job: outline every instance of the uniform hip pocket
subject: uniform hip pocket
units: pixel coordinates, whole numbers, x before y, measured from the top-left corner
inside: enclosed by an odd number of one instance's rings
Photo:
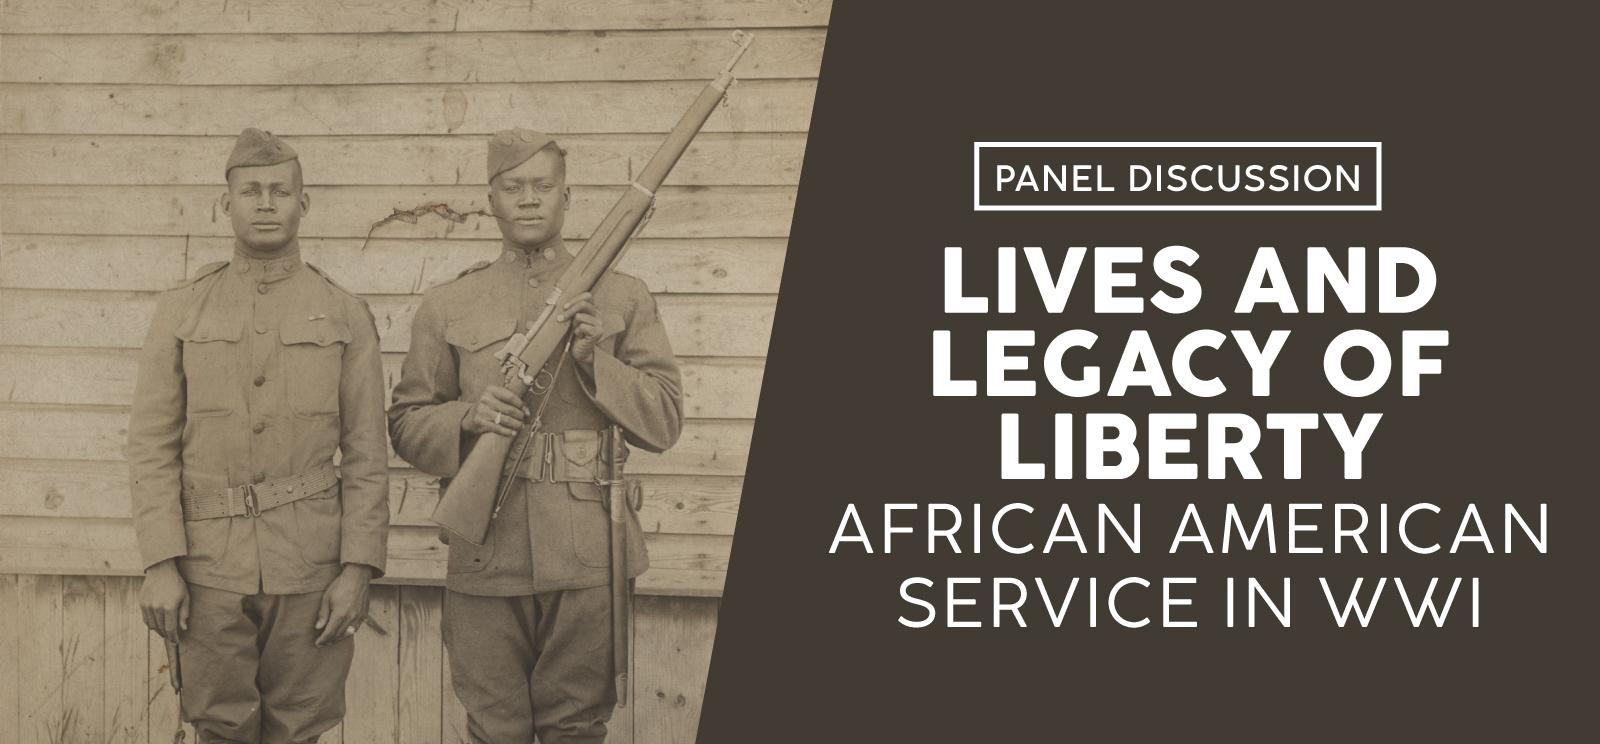
[[[475,545],[465,540],[452,540],[447,542],[448,557],[447,574],[463,574],[479,572],[486,568],[493,557],[495,546],[495,538],[492,531],[482,546]]]
[[[608,567],[610,563],[610,526],[608,514],[604,505],[605,491],[595,484],[586,482],[568,482],[567,486],[570,497],[569,506],[571,513],[570,526],[573,545],[573,553],[581,564],[594,568]]]
[[[294,540],[299,553],[308,565],[315,567],[339,563],[340,557],[342,505],[339,495],[340,489],[337,485],[323,494],[295,501],[288,506],[294,510],[297,530]]]
[[[187,544],[187,554],[183,557],[186,563],[205,565],[213,565],[221,563],[226,555],[233,519],[207,519],[184,522],[184,528]]]

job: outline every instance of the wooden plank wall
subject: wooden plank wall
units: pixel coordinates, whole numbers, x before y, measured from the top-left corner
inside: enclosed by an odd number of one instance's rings
[[[0,7],[0,392],[0,574],[128,575],[138,571],[122,451],[137,351],[154,306],[154,294],[231,252],[230,225],[217,209],[225,158],[239,129],[254,125],[287,137],[300,152],[313,204],[301,230],[305,256],[369,299],[378,321],[390,384],[397,375],[420,291],[499,251],[495,222],[485,215],[485,135],[518,124],[551,132],[569,148],[574,198],[567,238],[583,239],[731,50],[730,30],[741,27],[759,34],[726,107],[719,109],[659,195],[659,211],[622,266],[651,285],[684,366],[688,420],[682,442],[667,454],[635,456],[633,469],[647,480],[646,528],[655,568],[641,580],[641,592],[715,597],[724,574],[830,6],[827,0],[382,0],[6,0]],[[444,552],[426,518],[438,496],[437,482],[394,459],[391,580],[429,585],[442,578]]]
[[[123,450],[135,357],[158,292],[230,252],[229,228],[216,209],[223,161],[238,130],[254,125],[290,138],[301,154],[314,208],[302,225],[305,256],[369,299],[378,318],[390,383],[397,375],[418,293],[499,250],[482,183],[485,135],[510,125],[544,129],[567,145],[575,200],[567,238],[581,240],[725,57],[734,27],[759,34],[728,105],[718,111],[660,194],[659,212],[623,265],[655,290],[684,368],[689,425],[672,453],[633,458],[650,494],[642,514],[656,567],[643,580],[635,621],[634,705],[617,712],[612,742],[693,742],[769,332],[830,6],[823,0],[0,0],[0,449],[0,742],[170,742],[177,721],[161,643],[142,628]],[[439,490],[435,481],[393,460],[391,584],[375,588],[373,614],[388,632],[359,635],[346,722],[324,742],[463,742],[465,715],[449,686],[438,626],[444,552],[425,521]]]
[[[0,575],[0,741],[24,744],[167,744],[179,727],[176,700],[168,682],[164,644],[143,626],[137,606],[138,578],[102,576]],[[372,615],[386,633],[366,629],[359,636],[346,697],[347,715],[342,725],[322,738],[323,744],[454,744],[467,741],[465,713],[449,685],[448,663],[439,634],[441,589],[421,586],[380,586],[372,595]],[[690,744],[694,739],[716,621],[717,600],[701,598],[641,597],[636,605],[631,704],[616,711],[608,740],[612,744]],[[196,741],[191,728],[186,727],[186,741]]]

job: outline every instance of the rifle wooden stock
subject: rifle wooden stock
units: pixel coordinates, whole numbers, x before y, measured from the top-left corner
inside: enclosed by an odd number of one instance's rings
[[[747,49],[752,37],[742,32],[734,32],[739,50],[720,74],[703,89],[626,192],[621,196],[555,283],[546,300],[546,307],[525,333],[518,333],[502,351],[507,388],[522,398],[534,378],[565,341],[571,320],[556,321],[556,312],[563,299],[591,290],[607,270],[614,265],[651,210],[657,190],[733,84],[732,70]],[[501,500],[501,475],[513,439],[494,433],[482,433],[441,495],[432,519],[450,532],[479,546],[485,542],[494,513]],[[537,432],[538,416],[527,427]]]
[[[480,546],[486,541],[498,491],[501,467],[509,453],[513,439],[493,433],[481,434],[462,466],[444,491],[449,497],[442,496],[431,518],[454,535]],[[473,457],[494,465],[492,469],[470,462]],[[520,396],[523,391],[512,388]]]

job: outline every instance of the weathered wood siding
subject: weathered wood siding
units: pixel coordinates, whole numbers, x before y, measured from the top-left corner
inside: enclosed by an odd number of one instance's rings
[[[567,238],[582,240],[730,51],[731,28],[758,33],[727,106],[719,109],[659,195],[659,211],[622,266],[651,285],[683,362],[689,420],[681,443],[666,455],[634,457],[635,471],[647,480],[646,526],[655,568],[640,581],[644,593],[715,597],[725,569],[828,16],[826,0],[672,0],[650,4],[627,0],[351,0],[6,0],[0,7],[0,398],[0,574],[129,575],[139,571],[122,455],[136,356],[158,292],[232,251],[230,226],[217,208],[223,162],[239,129],[254,125],[288,137],[300,152],[313,204],[301,230],[305,256],[369,299],[377,318],[391,385],[409,341],[410,320],[422,290],[499,251],[483,182],[485,134],[518,124],[554,133],[568,148],[574,193]],[[438,496],[437,482],[394,459],[391,581],[427,584],[442,578],[444,552],[426,518]]]
[[[179,726],[176,701],[168,682],[164,644],[143,627],[137,606],[138,580],[130,577],[98,576],[0,575],[0,742],[88,744],[168,744]],[[465,713],[450,687],[447,657],[440,639],[441,589],[421,586],[379,586],[372,593],[372,616],[385,632],[366,629],[356,637],[357,649],[346,694],[347,715],[341,727],[323,737],[324,744],[465,743]],[[689,744],[694,738],[716,622],[717,600],[695,598],[640,597],[636,606],[630,704],[617,710],[611,724],[610,744]],[[191,729],[185,741],[196,741]]]
[[[566,237],[581,241],[730,50],[728,31],[741,27],[759,34],[727,106],[717,112],[660,194],[659,212],[622,265],[654,289],[684,367],[689,422],[680,445],[666,455],[633,458],[650,494],[642,515],[656,568],[641,580],[634,632],[633,705],[618,711],[612,742],[692,742],[743,473],[828,16],[828,0],[0,0],[0,646],[0,742],[169,742],[177,722],[162,645],[144,630],[136,607],[138,580],[123,448],[137,352],[158,292],[231,252],[230,228],[217,211],[222,165],[237,131],[252,125],[289,137],[301,155],[314,207],[302,226],[304,254],[370,300],[378,319],[390,384],[397,376],[418,294],[499,249],[482,182],[485,134],[514,125],[550,131],[568,147],[575,200]],[[391,585],[376,587],[372,614],[388,632],[360,634],[345,723],[328,742],[463,742],[465,714],[450,688],[438,626],[444,553],[426,519],[438,495],[436,481],[393,460]]]

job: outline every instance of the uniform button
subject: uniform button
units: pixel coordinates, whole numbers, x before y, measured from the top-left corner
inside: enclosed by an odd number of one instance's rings
[[[530,277],[527,282],[529,287],[533,288],[537,288],[540,286],[540,282],[535,278]]]
[[[265,422],[257,422],[253,428],[254,433],[259,434],[265,430],[266,426]]]
[[[258,472],[253,477],[253,483],[259,484],[265,481],[266,477],[264,473]]]
[[[266,380],[265,376],[258,376],[253,380],[253,384],[258,387],[263,386]]]
[[[258,293],[263,294],[268,293],[269,289],[268,285],[264,283],[257,284],[257,289]]]
[[[264,334],[268,333],[268,328],[264,327],[256,327],[254,331],[258,334]]]

